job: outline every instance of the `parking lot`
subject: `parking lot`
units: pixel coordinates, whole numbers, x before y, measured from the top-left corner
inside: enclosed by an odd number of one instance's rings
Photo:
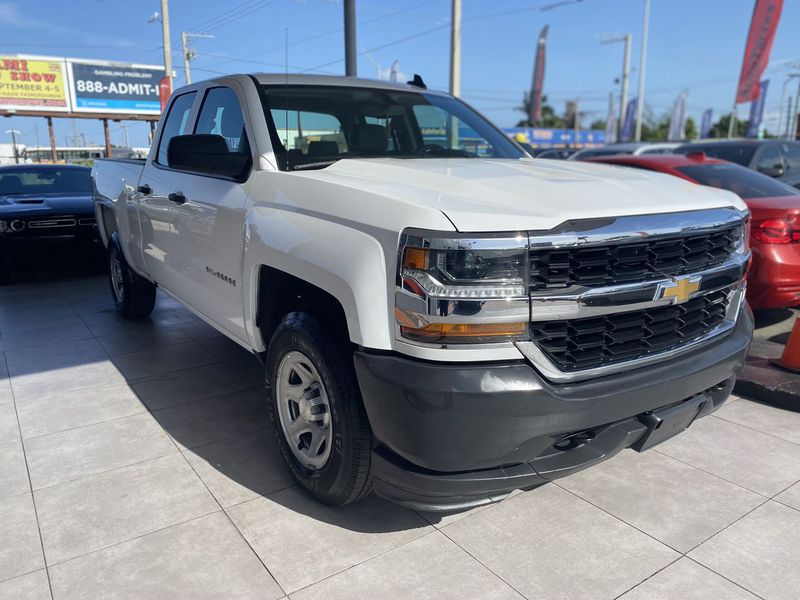
[[[0,598],[353,598],[798,598],[800,586],[800,414],[737,398],[684,434],[642,455],[627,451],[604,464],[489,507],[450,515],[422,514],[373,498],[338,510],[322,506],[294,488],[270,436],[259,362],[162,294],[152,317],[142,322],[123,322],[113,310],[104,276],[16,284],[0,291]]]

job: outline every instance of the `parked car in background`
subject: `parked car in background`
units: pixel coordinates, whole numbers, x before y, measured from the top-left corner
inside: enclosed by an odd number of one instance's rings
[[[547,159],[566,160],[579,150],[576,148],[546,148],[540,150],[535,157],[542,159]]]
[[[800,305],[800,192],[795,188],[762,174],[730,162],[708,157],[701,153],[692,153],[688,155],[654,156],[624,156],[595,158],[590,161],[662,172],[701,184],[733,191],[746,202],[751,211],[751,244],[753,260],[748,277],[747,299],[753,308],[758,309],[791,307]]]
[[[91,168],[71,165],[27,165],[0,166],[0,243],[38,240],[44,238],[65,237],[96,238],[96,231],[94,211],[92,197]]]
[[[760,172],[770,177],[777,179],[795,187],[800,187],[800,142],[781,140],[721,140],[698,142],[682,145],[674,151],[683,154],[702,152],[707,156],[733,162],[740,165]]]
[[[623,143],[609,144],[601,147],[593,148],[586,148],[575,153],[570,156],[568,160],[585,160],[589,158],[600,156],[625,155],[636,155],[663,154],[671,153],[682,144],[675,142],[656,142],[652,143],[644,142],[634,142],[632,143]]]

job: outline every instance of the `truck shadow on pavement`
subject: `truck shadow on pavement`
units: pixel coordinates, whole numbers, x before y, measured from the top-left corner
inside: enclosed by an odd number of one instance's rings
[[[373,496],[340,509],[325,506],[294,485],[277,445],[268,416],[263,370],[260,360],[200,320],[170,297],[159,293],[155,310],[148,318],[133,322],[120,318],[113,308],[106,276],[77,277],[81,271],[70,272],[66,278],[34,270],[20,275],[15,284],[0,288],[0,396],[0,406],[11,398],[17,405],[20,438],[26,446],[28,438],[52,436],[60,469],[70,472],[69,480],[86,479],[127,468],[143,467],[167,454],[183,456],[195,488],[205,488],[234,519],[251,519],[270,536],[269,524],[277,519],[308,519],[360,533],[393,533],[428,527],[443,516],[418,513]],[[132,423],[130,431],[120,423],[126,418]],[[48,472],[57,465],[37,465]],[[159,493],[154,480],[152,494]]]

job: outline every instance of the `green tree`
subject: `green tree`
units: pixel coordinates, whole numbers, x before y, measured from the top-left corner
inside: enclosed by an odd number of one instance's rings
[[[591,123],[590,128],[592,130],[603,130],[603,132],[606,128],[606,120],[602,119],[596,119]]]
[[[516,126],[523,127],[564,128],[565,126],[565,121],[563,117],[556,115],[554,108],[547,103],[547,96],[542,96],[542,116],[540,122],[534,124],[529,120],[530,108],[530,99],[529,94],[524,93],[521,105],[514,109],[521,112],[525,115],[525,118],[519,121]]]
[[[712,125],[709,135],[712,138],[725,138],[728,136],[728,132],[731,115],[727,113],[726,115],[722,115],[718,121]],[[746,133],[749,124],[749,120],[737,120],[734,129],[734,137],[744,137]]]

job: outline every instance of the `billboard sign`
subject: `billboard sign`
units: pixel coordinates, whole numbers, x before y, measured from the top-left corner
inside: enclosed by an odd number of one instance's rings
[[[0,109],[22,112],[30,111],[69,112],[64,60],[59,58],[17,55],[0,55]]]
[[[130,114],[161,114],[160,82],[165,75],[164,66],[143,65],[97,61],[67,59],[70,94],[73,112],[92,112]]]

